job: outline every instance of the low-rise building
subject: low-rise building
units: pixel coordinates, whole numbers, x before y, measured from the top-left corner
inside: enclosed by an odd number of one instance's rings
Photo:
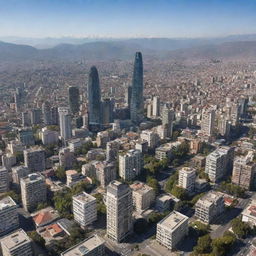
[[[256,200],[253,200],[246,209],[243,210],[242,215],[242,221],[247,222],[252,226],[256,226]]]
[[[67,170],[66,173],[66,180],[67,180],[66,182],[67,186],[71,187],[72,186],[79,182],[80,180],[81,182],[81,177],[79,173],[75,170]]]
[[[157,224],[157,229],[156,240],[162,245],[171,250],[175,248],[180,241],[188,234],[188,217],[176,211],[173,211],[167,216]]]

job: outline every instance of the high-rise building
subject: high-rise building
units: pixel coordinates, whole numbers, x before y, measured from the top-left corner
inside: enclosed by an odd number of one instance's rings
[[[201,130],[204,135],[208,136],[212,136],[214,131],[214,126],[215,114],[215,110],[211,108],[210,109],[206,109],[203,111],[201,123]]]
[[[107,126],[108,125],[113,122],[114,118],[113,120],[114,103],[113,99],[107,98],[103,99],[103,100],[101,104],[102,104],[102,112],[101,110],[102,116],[102,124]]]
[[[210,191],[197,201],[196,205],[195,206],[195,215],[199,220],[208,224],[212,222],[214,218],[215,218],[225,211],[225,209],[223,196],[221,193],[214,191]]]
[[[171,250],[175,248],[178,243],[188,234],[188,217],[176,211],[173,211],[157,224],[157,229],[156,240],[165,247]]]
[[[254,156],[254,152],[252,151],[248,152],[247,156],[240,157],[236,157],[234,163],[233,171],[232,176],[232,183],[233,183],[242,187],[248,190],[256,188],[256,184],[253,184],[256,177],[256,164],[253,160]]]
[[[27,176],[22,178],[21,178],[20,182],[21,188],[21,192],[22,202],[23,206],[26,211],[30,211],[36,208],[39,203],[41,203],[46,202],[47,196],[47,189],[45,181],[45,179],[41,174],[37,173],[32,173]]]
[[[170,109],[169,109],[167,105],[164,105],[163,109],[162,110],[162,125],[167,131],[167,137],[172,137],[173,126],[174,116],[174,111]]]
[[[22,126],[24,127],[28,127],[32,124],[31,123],[30,113],[26,112],[22,112]]]
[[[107,142],[106,147],[106,160],[109,162],[115,161],[116,160],[118,156],[118,152],[120,147],[120,143],[119,142],[114,140],[115,141],[111,141]]]
[[[157,146],[160,140],[159,135],[155,132],[151,130],[143,130],[140,135],[140,138],[143,140],[148,142],[148,147],[151,149],[155,149]]]
[[[58,125],[59,123],[59,119],[58,108],[56,107],[51,107],[51,125]]]
[[[73,208],[74,220],[78,223],[79,223],[82,228],[84,228],[92,223],[97,220],[97,205],[96,198],[91,195],[84,192],[80,193],[80,194],[73,196],[72,200],[73,202]]]
[[[14,200],[9,196],[0,200],[0,236],[2,236],[18,228],[19,226],[19,221],[17,209],[18,207]]]
[[[61,166],[65,169],[69,169],[73,168],[73,166],[75,162],[76,159],[75,156],[74,152],[71,152],[70,148],[66,147],[67,148],[63,148],[59,150],[59,160],[60,166]]]
[[[35,141],[32,129],[28,129],[30,128],[26,129],[20,129],[18,133],[18,138],[21,143],[26,146],[31,146],[35,144]]]
[[[63,140],[67,140],[71,138],[72,136],[72,129],[71,120],[71,116],[67,107],[60,107],[58,108],[59,118],[60,130],[60,134]]]
[[[178,185],[183,188],[187,190],[189,192],[193,192],[195,189],[196,171],[197,170],[187,167],[183,167],[183,168],[179,170],[179,176]]]
[[[93,235],[93,236],[86,239],[78,244],[75,245],[64,252],[61,253],[61,256],[105,256],[105,244],[104,246],[105,241],[97,235]]]
[[[154,96],[153,99],[153,101],[152,105],[153,103],[152,113],[154,117],[156,117],[160,116],[160,98],[158,96]]]
[[[58,143],[59,137],[59,133],[57,131],[53,131],[46,128],[48,127],[44,127],[43,129],[42,127],[42,130],[40,134],[41,136],[42,143],[45,145],[50,145]]]
[[[8,191],[9,189],[9,177],[8,170],[4,167],[0,167],[0,193],[3,193]]]
[[[131,98],[132,90],[132,86],[128,86],[125,93],[125,101],[128,108],[130,109]]]
[[[45,170],[46,169],[45,152],[42,148],[31,148],[24,150],[24,163],[27,168],[32,172],[40,172]]]
[[[37,109],[32,109],[31,112],[31,121],[32,125],[34,125],[41,124],[42,120],[42,113],[41,109],[35,108]]]
[[[143,120],[144,110],[143,87],[143,66],[142,55],[140,52],[136,52],[135,57],[134,67],[132,85],[131,103],[130,106],[130,116],[132,121],[136,123],[140,122]]]
[[[30,172],[29,168],[28,168],[24,166],[20,165],[20,166],[13,167],[12,170],[12,179],[13,185],[15,185],[18,189],[20,186],[20,179],[28,175]]]
[[[79,111],[79,90],[78,88],[73,86],[69,86],[68,91],[69,100],[69,104],[71,112],[73,115],[78,113]]]
[[[142,167],[142,154],[140,150],[129,150],[128,152],[119,154],[119,173],[120,177],[127,181],[131,181],[132,180],[138,175],[139,175]]]
[[[107,208],[107,236],[117,242],[123,241],[128,235],[132,233],[133,229],[132,212],[133,207],[132,202],[132,192],[129,186],[118,181],[113,181],[108,185],[107,190],[106,204]]]
[[[89,125],[90,129],[95,129],[92,127],[96,127],[96,130],[99,126],[100,128],[102,118],[101,117],[101,95],[99,77],[97,69],[94,65],[90,70],[89,76],[88,87],[87,94],[88,92],[88,105],[89,121]]]
[[[32,247],[32,242],[30,238],[28,236],[23,229],[19,229],[4,237],[0,240],[1,247],[3,256],[32,256],[34,255]]]
[[[50,105],[48,101],[44,102],[42,105],[42,109],[43,123],[46,125],[50,125],[52,124],[51,117],[51,109]]]

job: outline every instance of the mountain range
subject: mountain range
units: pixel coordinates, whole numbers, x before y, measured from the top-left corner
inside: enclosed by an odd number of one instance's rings
[[[192,60],[196,59],[200,60],[204,59],[233,60],[243,59],[256,60],[256,35],[248,35],[246,36],[233,36],[224,38],[212,39],[179,39],[157,38],[143,38],[116,40],[105,40],[90,41],[80,44],[73,44],[63,43],[47,49],[40,49],[27,45],[17,44],[4,42],[0,41],[0,61],[14,61],[33,60],[46,61],[57,60],[66,61],[70,60],[74,61],[79,60],[92,60],[131,59],[135,51],[142,51],[144,56],[149,57],[165,59],[170,58],[176,60]]]

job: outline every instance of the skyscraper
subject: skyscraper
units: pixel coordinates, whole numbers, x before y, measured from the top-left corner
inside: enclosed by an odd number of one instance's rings
[[[101,96],[99,80],[98,72],[96,67],[92,66],[90,70],[89,76],[88,89],[88,102],[89,122],[89,126],[92,130],[93,128],[94,127],[99,127],[101,123]]]
[[[72,114],[75,114],[79,112],[79,89],[77,87],[71,86],[68,89],[69,103],[70,109]]]
[[[43,103],[42,106],[43,124],[44,123],[46,125],[50,125],[51,123],[51,107],[48,101],[47,101]]]
[[[132,85],[131,104],[130,107],[130,114],[131,120],[135,123],[142,121],[143,117],[144,108],[143,95],[143,68],[142,55],[140,52],[136,52],[134,66],[133,78]]]
[[[69,109],[65,107],[59,107],[58,109],[59,115],[60,133],[61,137],[65,140],[67,140],[71,138],[72,136],[72,130],[71,121],[71,117],[69,113]]]

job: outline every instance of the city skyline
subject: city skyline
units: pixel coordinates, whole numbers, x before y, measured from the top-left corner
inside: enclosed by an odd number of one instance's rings
[[[138,37],[166,37],[170,38],[175,37],[217,37],[238,34],[247,34],[256,33],[254,26],[256,19],[253,11],[256,7],[256,2],[248,0],[244,1],[239,0],[231,1],[229,0],[224,2],[219,0],[209,1],[204,1],[200,0],[192,1],[184,0],[180,1],[174,0],[169,1],[161,0],[157,3],[154,1],[136,1],[116,0],[104,1],[100,0],[94,1],[83,1],[79,0],[71,1],[67,0],[61,1],[57,0],[53,1],[22,1],[12,0],[7,2],[0,0],[1,7],[0,12],[0,19],[1,27],[0,36],[11,36],[39,38],[46,37],[61,37],[65,36],[78,37],[102,37],[115,38]]]

